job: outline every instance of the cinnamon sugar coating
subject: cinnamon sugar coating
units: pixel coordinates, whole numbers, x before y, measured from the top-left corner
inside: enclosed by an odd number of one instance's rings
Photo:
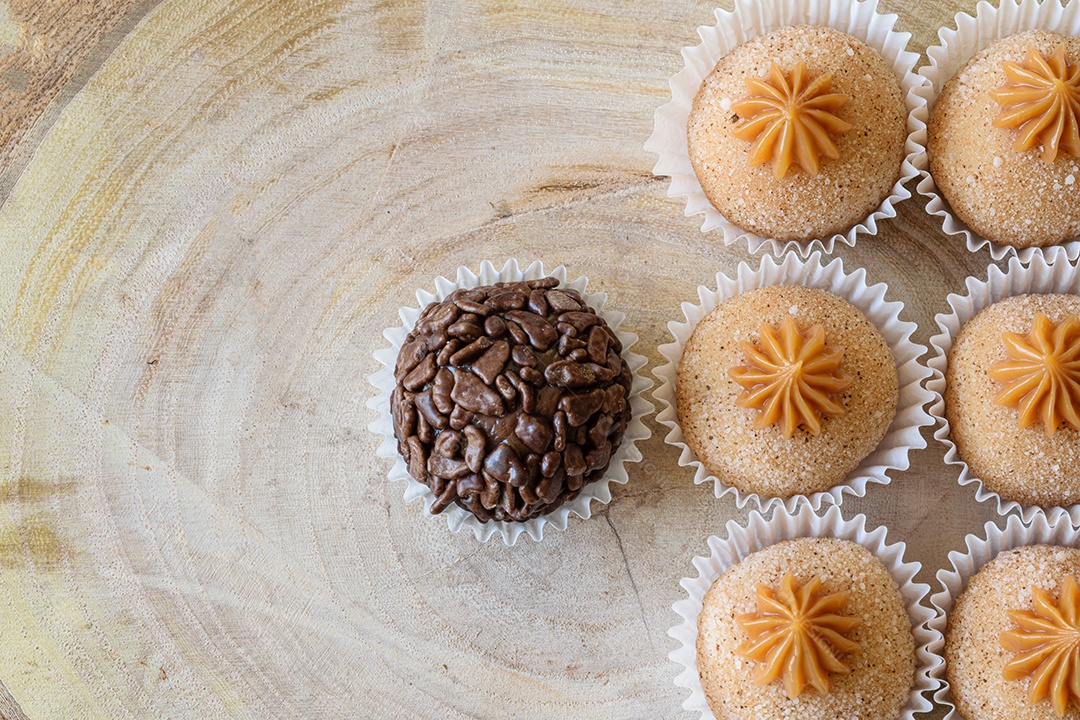
[[[855,38],[828,27],[803,25],[786,27],[748,41],[726,54],[703,82],[693,104],[687,128],[690,159],[705,196],[726,219],[743,228],[782,241],[803,241],[844,232],[870,215],[888,195],[900,175],[904,155],[907,110],[894,72],[876,51]],[[829,136],[836,146],[836,159],[824,159],[816,176],[796,163],[778,180],[771,164],[750,165],[755,146],[734,134],[741,121],[735,109],[751,96],[746,79],[767,78],[773,63],[788,71],[805,62],[807,78],[831,77],[828,94],[851,98],[829,111],[850,130]]]
[[[1032,48],[1044,57],[1051,57],[1060,46],[1072,63],[1080,59],[1080,39],[1039,30],[1012,35],[995,42],[974,56],[944,85],[931,111],[927,149],[931,175],[954,214],[975,232],[987,239],[1020,248],[1058,244],[1080,236],[1080,158],[1063,151],[1056,153],[1052,162],[1045,162],[1041,140],[1020,151],[1015,149],[1018,131],[1010,127],[994,126],[1003,112],[993,94],[1008,83],[1004,63],[1022,64]]]
[[[1043,423],[1037,423],[1022,428],[1017,409],[996,402],[1004,387],[993,379],[989,370],[998,363],[1008,360],[1007,348],[1002,339],[1002,332],[1026,336],[1031,330],[1037,314],[1044,314],[1054,325],[1080,314],[1080,296],[1067,294],[1051,295],[1032,294],[1011,297],[986,307],[965,324],[955,338],[946,369],[945,415],[950,425],[950,435],[961,457],[988,490],[1024,505],[1065,506],[1080,503],[1080,431],[1062,422],[1050,436]]]
[[[1080,550],[1054,545],[1031,545],[1003,551],[971,577],[949,612],[943,655],[950,692],[960,715],[967,720],[1056,720],[1059,716],[1051,700],[1043,697],[1032,703],[1032,681],[1030,677],[1013,678],[1006,670],[1018,655],[1002,645],[1002,636],[1017,629],[1011,610],[1030,610],[1033,606],[1033,596],[1038,589],[1054,599],[1060,598],[1068,578],[1080,577]],[[1080,705],[1074,699],[1068,703],[1063,716],[1075,720],[1080,719]]]
[[[859,544],[834,538],[802,538],[772,545],[752,554],[725,571],[705,595],[698,623],[697,665],[706,698],[717,720],[760,720],[764,718],[829,719],[896,720],[908,702],[916,667],[915,644],[910,619],[896,582],[882,562]],[[800,578],[818,577],[822,594],[847,593],[842,615],[863,621],[845,631],[844,637],[858,645],[858,651],[843,656],[849,672],[830,675],[827,694],[811,688],[790,699],[782,681],[757,686],[754,681],[761,664],[740,658],[738,648],[748,637],[738,626],[736,618],[757,608],[757,585],[779,587],[788,571]]]
[[[676,371],[676,408],[686,443],[708,471],[726,485],[768,497],[785,497],[822,491],[840,483],[878,446],[892,422],[898,401],[898,375],[893,354],[879,331],[859,310],[845,300],[823,290],[801,286],[771,286],[746,292],[726,300],[700,321],[685,346]],[[802,327],[821,325],[829,344],[844,348],[843,371],[855,380],[833,399],[846,410],[842,415],[821,418],[821,431],[816,435],[799,426],[786,438],[782,426],[754,427],[761,411],[736,405],[743,388],[729,375],[729,369],[745,364],[741,343],[759,344],[762,323],[778,327],[787,317]]]

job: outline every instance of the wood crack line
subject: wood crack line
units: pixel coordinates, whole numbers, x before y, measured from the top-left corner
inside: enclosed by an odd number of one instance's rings
[[[430,242],[435,243],[448,242],[483,231],[513,223],[522,218],[532,215],[546,213],[559,210],[566,210],[603,199],[628,197],[647,191],[667,179],[663,177],[655,177],[643,182],[585,196],[569,199],[565,201],[537,207],[524,208],[496,216],[476,226],[433,238]]]
[[[613,533],[624,564],[639,611],[641,620],[646,630],[646,634],[651,650],[655,651],[655,647],[652,640],[651,629],[647,620],[644,607],[636,582],[632,573],[621,537],[610,517],[610,512],[606,511],[602,514]]]
[[[0,683],[0,720],[28,720],[20,706],[7,690],[1,681]]]
[[[472,552],[462,556],[443,566],[433,568],[418,575],[416,577],[410,578],[410,582],[414,584],[418,581],[422,580],[435,573],[444,573],[457,565],[467,561],[480,553],[488,545],[485,543]]]
[[[476,227],[473,231],[478,230],[512,221],[529,215],[549,212],[553,210],[563,210],[609,198],[620,198],[635,195],[662,183],[668,178],[661,176],[654,176],[641,182],[568,199],[563,201],[537,207],[530,207],[500,215]]]

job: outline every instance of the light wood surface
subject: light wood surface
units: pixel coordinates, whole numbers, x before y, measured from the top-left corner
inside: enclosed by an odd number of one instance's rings
[[[382,331],[435,275],[510,257],[564,265],[609,295],[653,367],[681,303],[750,256],[697,229],[641,147],[698,25],[713,23],[712,3],[557,0],[368,1],[326,0],[0,0],[0,318],[0,718],[61,718],[687,718],[668,654],[679,584],[709,536],[746,514],[692,481],[658,427],[610,505],[537,543],[480,544],[402,500],[403,485],[388,485],[365,403]],[[925,344],[948,294],[987,270],[988,253],[970,254],[912,199],[874,236],[837,251],[847,265],[888,284]],[[959,485],[933,440],[909,471],[843,506],[846,517],[861,512],[906,542],[926,581],[995,511]],[[964,4],[884,1],[920,52]]]

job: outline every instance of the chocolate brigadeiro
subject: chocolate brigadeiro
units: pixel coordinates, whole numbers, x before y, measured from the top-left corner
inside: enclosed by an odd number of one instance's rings
[[[572,289],[556,289],[558,279],[549,278],[456,290],[444,301],[427,305],[400,350],[395,367],[396,387],[390,399],[395,438],[412,477],[428,486],[437,498],[430,511],[439,514],[454,501],[483,521],[525,521],[545,514],[576,497],[584,485],[602,478],[630,420],[631,369],[622,358],[622,344],[604,320]]]

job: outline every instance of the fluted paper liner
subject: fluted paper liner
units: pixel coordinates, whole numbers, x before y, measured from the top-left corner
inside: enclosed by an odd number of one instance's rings
[[[387,476],[391,481],[404,480],[406,484],[404,496],[406,501],[422,498],[428,518],[436,498],[428,487],[412,478],[397,449],[390,407],[390,397],[396,385],[393,372],[398,353],[407,335],[413,328],[421,312],[429,303],[441,301],[459,288],[469,288],[506,281],[532,280],[550,276],[558,279],[561,287],[577,290],[616,333],[623,346],[623,358],[634,374],[630,397],[632,417],[619,447],[612,455],[609,466],[602,479],[585,485],[577,497],[544,516],[524,522],[493,521],[482,523],[471,513],[453,503],[441,513],[453,533],[467,528],[481,541],[485,542],[498,534],[507,545],[514,545],[522,533],[539,542],[547,525],[564,530],[571,514],[588,519],[591,514],[592,500],[604,504],[611,501],[610,482],[625,484],[629,478],[624,464],[641,461],[641,454],[635,445],[651,435],[642,419],[653,411],[653,405],[641,395],[653,385],[640,371],[646,363],[645,358],[628,350],[638,339],[636,334],[618,330],[625,316],[622,312],[602,310],[606,300],[606,293],[586,294],[588,278],[583,276],[568,281],[565,267],[560,266],[547,273],[540,261],[534,261],[523,271],[512,258],[499,270],[488,260],[481,262],[479,275],[464,266],[457,268],[455,281],[441,276],[435,279],[436,292],[416,290],[418,306],[400,307],[401,325],[386,329],[383,334],[391,346],[375,351],[374,356],[383,367],[368,379],[379,391],[366,405],[378,412],[378,418],[369,425],[369,430],[384,436],[376,454],[395,460]]]
[[[1000,0],[1000,7],[995,7],[984,0],[977,4],[974,17],[961,11],[954,16],[956,29],[944,27],[938,31],[939,44],[927,48],[928,64],[920,69],[920,74],[928,81],[926,119],[943,86],[972,57],[996,40],[1021,32],[1041,29],[1068,35],[1080,35],[1080,1],[1072,0],[1063,6],[1054,0],[1043,2],[1036,0]],[[964,236],[968,251],[975,252],[986,246],[994,260],[1002,260],[1011,254],[1026,264],[1045,249],[1036,247],[1020,249],[992,241],[977,234],[952,213],[950,206],[940,194],[929,171],[925,154],[918,165],[921,177],[916,190],[929,200],[926,207],[928,212],[942,219],[943,229],[946,234]],[[1053,247],[1063,247],[1073,261],[1080,255],[1080,238]],[[926,144],[925,131],[921,143]]]
[[[940,569],[936,576],[942,589],[931,596],[930,602],[937,612],[928,624],[936,636],[928,649],[937,656],[943,657],[948,614],[970,578],[984,566],[1002,552],[1024,546],[1041,544],[1080,547],[1080,530],[1072,526],[1067,515],[1059,510],[1049,513],[1038,511],[1032,516],[1030,525],[1026,525],[1015,515],[1009,516],[1004,529],[991,522],[984,524],[984,538],[969,533],[965,539],[967,553],[950,552],[948,558],[953,569]],[[940,686],[933,696],[936,702],[949,709],[944,720],[964,720],[956,708],[946,679],[944,661],[931,669],[931,676]]]
[[[702,231],[720,229],[728,246],[744,237],[752,254],[766,245],[775,256],[792,249],[804,256],[816,248],[832,254],[836,241],[853,246],[859,233],[876,235],[878,220],[896,215],[894,204],[911,196],[904,183],[919,174],[919,167],[924,164],[927,83],[913,69],[920,56],[906,50],[911,33],[893,31],[897,15],[879,13],[877,0],[830,0],[735,0],[733,13],[718,8],[715,12],[717,25],[697,28],[702,44],[683,48],[684,68],[669,80],[673,98],[655,111],[653,132],[644,149],[660,156],[653,169],[654,175],[671,177],[668,197],[686,197],[685,216],[703,214]],[[691,164],[687,142],[687,123],[693,101],[702,82],[726,53],[753,38],[796,23],[828,26],[857,38],[878,52],[892,68],[903,92],[908,113],[905,155],[899,177],[886,199],[869,216],[846,232],[806,242],[793,241],[783,242],[742,229],[722,216],[704,194]]]
[[[918,361],[928,350],[911,340],[916,324],[900,320],[903,302],[885,300],[887,285],[883,283],[867,286],[865,269],[846,274],[840,258],[823,265],[821,253],[816,250],[806,261],[789,252],[780,263],[765,255],[756,269],[744,263],[739,264],[735,279],[718,272],[715,289],[698,286],[699,304],[683,303],[681,307],[686,320],[667,323],[675,342],[659,346],[659,352],[670,361],[653,372],[661,383],[652,395],[664,405],[657,420],[671,429],[664,441],[681,449],[679,465],[695,467],[694,483],[713,482],[716,497],[734,493],[738,508],[751,501],[762,511],[781,503],[791,513],[800,502],[809,502],[816,511],[827,500],[839,505],[844,494],[865,495],[867,483],[889,484],[888,470],[907,470],[909,451],[927,446],[918,428],[933,425],[933,420],[923,407],[934,398],[922,385],[931,372]],[[776,285],[801,285],[826,290],[844,299],[863,312],[883,336],[893,354],[898,374],[899,396],[895,418],[880,443],[843,482],[827,490],[809,495],[761,498],[755,493],[746,493],[725,484],[709,473],[687,445],[677,417],[675,387],[677,367],[684,348],[698,322],[725,300],[752,289]]]
[[[1037,506],[1021,506],[1018,502],[1007,500],[986,488],[960,456],[951,436],[951,429],[945,413],[945,375],[948,359],[955,337],[966,322],[987,306],[1013,296],[1025,294],[1080,294],[1080,270],[1063,247],[1053,247],[1032,256],[1027,266],[1017,256],[1011,257],[1005,271],[994,265],[989,266],[986,281],[970,277],[966,281],[967,295],[950,294],[946,299],[953,312],[937,314],[935,319],[940,331],[930,339],[932,354],[928,364],[933,374],[926,387],[935,395],[929,410],[939,425],[933,435],[946,446],[945,463],[959,468],[958,482],[962,485],[975,484],[977,501],[994,500],[998,513],[1004,515],[1016,510],[1027,523],[1038,511]],[[1074,523],[1080,524],[1080,504],[1066,508]]]
[[[865,516],[860,514],[849,520],[844,519],[838,507],[832,506],[821,517],[805,504],[794,514],[778,508],[769,520],[752,510],[745,527],[730,520],[726,526],[727,538],[708,537],[709,555],[695,557],[692,562],[698,575],[681,579],[679,584],[690,596],[674,603],[672,608],[683,620],[667,633],[679,643],[678,648],[669,654],[669,659],[683,667],[675,679],[676,686],[690,691],[690,696],[682,703],[685,710],[700,713],[700,720],[715,720],[703,691],[696,663],[698,621],[705,593],[726,570],[756,551],[786,540],[804,537],[832,537],[852,541],[864,547],[882,562],[897,583],[911,622],[916,648],[916,670],[908,701],[900,717],[904,720],[911,720],[916,712],[928,712],[933,706],[922,694],[937,689],[942,659],[930,650],[941,645],[941,630],[927,626],[936,613],[921,603],[930,590],[928,585],[914,581],[922,566],[917,562],[905,562],[903,557],[906,546],[903,542],[887,544],[885,527],[867,530]]]

